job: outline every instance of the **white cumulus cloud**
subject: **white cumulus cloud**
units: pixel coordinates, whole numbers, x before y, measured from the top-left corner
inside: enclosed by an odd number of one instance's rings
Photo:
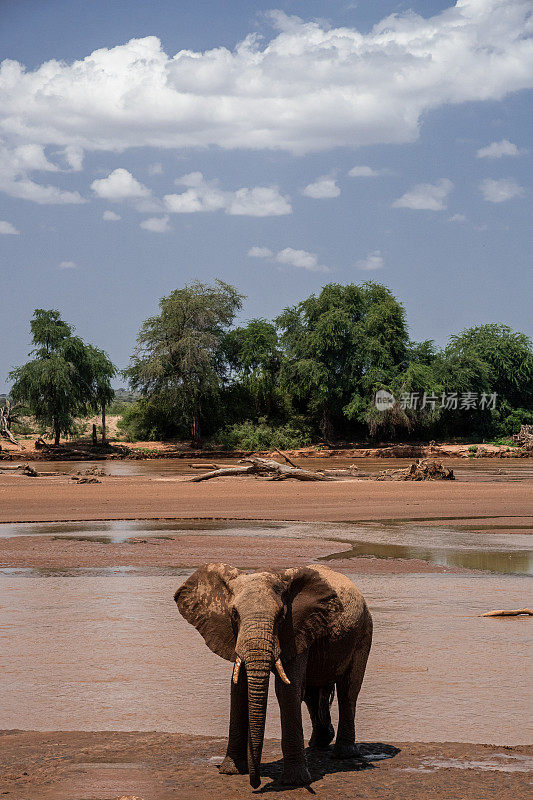
[[[326,175],[319,178],[302,189],[301,193],[305,196],[316,199],[324,199],[335,198],[339,196],[341,192],[334,177]]]
[[[317,254],[304,250],[287,247],[275,253],[266,247],[254,246],[248,252],[247,256],[258,258],[264,258],[272,262],[286,265],[307,270],[313,272],[331,272],[330,268],[324,265],[320,264]]]
[[[59,263],[61,264],[58,265],[60,269],[76,269],[77,265],[74,261],[70,260],[66,260]]]
[[[338,147],[410,142],[416,140],[424,113],[444,105],[501,99],[510,93],[533,87],[533,48],[530,0],[457,0],[456,4],[427,19],[410,11],[388,16],[364,34],[350,26],[334,27],[316,21],[306,22],[278,11],[269,15],[276,30],[266,40],[252,33],[232,49],[222,46],[201,52],[182,50],[175,54],[164,53],[159,38],[150,36],[96,51],[72,63],[52,59],[33,70],[7,58],[0,68],[0,132],[14,144],[29,143],[119,152],[131,147],[198,148],[213,145],[225,148],[282,149],[301,154]]]
[[[111,210],[105,210],[103,213],[102,217],[104,221],[119,221],[121,218],[121,216],[115,212]]]
[[[523,196],[525,192],[524,188],[517,183],[515,179],[511,178],[506,178],[502,179],[486,179],[482,181],[479,187],[484,199],[493,203],[500,203],[514,198]]]
[[[348,175],[352,177],[376,177],[381,175],[386,174],[386,170],[377,170],[369,166],[365,165],[361,165],[359,166],[354,166],[350,171],[349,169]]]
[[[146,230],[150,231],[154,233],[165,233],[171,231],[172,229],[169,224],[169,217],[170,216],[166,215],[162,217],[156,217],[148,218],[140,222],[140,227]]]
[[[266,247],[254,246],[249,249],[248,254],[247,252],[248,257],[261,258],[270,258],[274,256],[273,251]]]
[[[446,178],[440,180],[435,184],[423,183],[417,185],[393,202],[392,206],[395,208],[406,208],[416,210],[430,210],[437,211],[446,209],[446,199],[453,187],[452,181]]]
[[[20,231],[11,223],[5,220],[0,220],[0,235],[19,235]]]
[[[91,185],[93,192],[100,198],[112,201],[116,201],[145,198],[150,196],[150,190],[142,184],[127,170],[123,168],[117,168],[109,174],[106,178],[94,180]]]
[[[519,156],[522,152],[516,145],[507,139],[504,139],[498,142],[494,142],[482,148],[478,149],[477,154],[477,158],[484,158],[497,159],[506,156]]]
[[[186,213],[209,212],[221,210],[230,215],[242,215],[260,217],[285,215],[292,213],[292,208],[288,197],[280,194],[278,186],[255,187],[251,188],[244,187],[233,191],[224,190],[220,188],[217,181],[206,180],[201,172],[194,172],[183,176],[174,182],[187,188],[179,194],[169,194],[164,196],[164,202],[166,210],[172,213]]]
[[[41,204],[74,204],[87,202],[78,192],[64,191],[53,185],[44,185],[36,182],[30,177],[31,173],[38,171],[55,173],[60,171],[59,167],[48,159],[42,145],[29,143],[11,147],[6,146],[0,138],[0,190],[13,197],[29,200]]]
[[[356,268],[366,271],[371,271],[380,269],[384,267],[384,260],[380,250],[376,250],[371,252],[363,259],[356,261]]]
[[[73,171],[81,171],[83,166],[84,152],[80,146],[76,145],[68,145],[64,150],[64,157],[67,163],[72,170]]]

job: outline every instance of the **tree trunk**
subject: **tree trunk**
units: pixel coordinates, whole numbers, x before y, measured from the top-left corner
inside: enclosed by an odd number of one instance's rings
[[[93,423],[92,428],[92,445],[95,446],[97,445],[97,429],[96,424]]]
[[[103,445],[107,444],[106,427],[106,407],[105,400],[102,404],[101,413],[102,411],[102,443]]]
[[[60,429],[59,422],[56,420],[54,423],[54,434],[55,432],[54,440],[54,444],[59,447],[60,441]]]
[[[195,408],[192,416],[190,428],[191,430],[191,437],[193,446],[197,446],[200,442],[200,426],[198,410]]]

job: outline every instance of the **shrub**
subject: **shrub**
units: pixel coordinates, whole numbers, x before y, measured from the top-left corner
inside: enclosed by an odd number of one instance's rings
[[[207,445],[215,449],[232,450],[247,450],[254,451],[267,450],[277,447],[281,449],[291,449],[301,447],[310,444],[311,440],[310,432],[303,426],[297,426],[292,423],[276,426],[268,424],[267,419],[263,417],[256,423],[248,420],[225,427],[216,433]]]

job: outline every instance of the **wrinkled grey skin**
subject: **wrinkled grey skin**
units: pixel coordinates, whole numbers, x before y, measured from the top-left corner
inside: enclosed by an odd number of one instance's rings
[[[323,566],[314,566],[249,574],[220,563],[207,565],[194,572],[176,593],[175,599],[182,616],[197,628],[212,651],[229,661],[242,660],[237,683],[231,682],[231,711],[227,752],[219,771],[224,774],[249,773],[251,786],[260,786],[260,764],[264,735],[269,673],[274,670],[276,693],[281,711],[283,767],[282,782],[288,785],[307,785],[311,780],[305,758],[301,708],[302,700],[307,704],[313,727],[310,747],[326,748],[335,737],[330,717],[330,706],[336,686],[339,708],[339,723],[333,754],[337,759],[357,756],[354,721],[356,702],[363,679],[372,637],[372,620],[362,595],[348,578]],[[283,682],[274,666],[279,656],[290,684]]]

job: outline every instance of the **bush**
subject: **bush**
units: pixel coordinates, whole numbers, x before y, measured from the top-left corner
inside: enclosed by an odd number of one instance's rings
[[[154,441],[160,439],[157,416],[152,405],[144,399],[138,402],[131,404],[123,410],[121,418],[117,422],[117,429],[121,437],[130,442],[139,441]]]
[[[278,426],[269,425],[267,421],[263,416],[256,424],[249,420],[224,427],[214,435],[207,446],[214,449],[233,450],[247,450],[252,451],[269,450],[275,447],[282,449],[292,449],[308,445],[311,441],[310,431],[303,426],[299,426],[289,423]]]
[[[496,433],[502,436],[510,436],[519,433],[522,425],[533,424],[533,412],[523,408],[518,408],[511,411],[496,427]]]

